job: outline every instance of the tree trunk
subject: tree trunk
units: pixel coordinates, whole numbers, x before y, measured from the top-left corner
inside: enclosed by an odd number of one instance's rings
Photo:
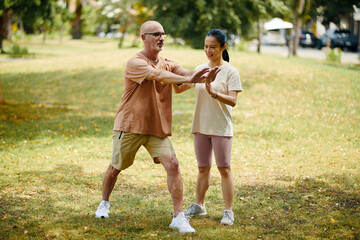
[[[122,27],[121,30],[121,34],[122,34],[119,41],[118,47],[121,48],[122,48],[124,39],[125,37],[125,35],[127,27],[126,25]]]
[[[44,26],[43,31],[44,31],[43,34],[43,39],[42,43],[45,44],[46,38],[46,29]]]
[[[261,20],[259,16],[258,21],[258,40],[257,53],[261,53],[261,48],[263,33],[263,29],[262,18]]]
[[[61,44],[63,40],[64,25],[63,19],[61,22],[60,35],[60,39],[59,40]]]
[[[82,10],[82,6],[81,2],[78,4],[77,4],[75,12],[75,17],[72,24],[72,35],[73,39],[81,39],[82,35],[81,29],[82,19],[81,21]]]
[[[1,75],[0,77],[0,105],[3,101],[1,90]]]
[[[299,33],[301,29],[302,23],[300,18],[298,16],[295,30],[294,42],[293,53],[294,56],[297,56],[297,49],[299,45]]]
[[[302,23],[301,21],[301,17],[300,17],[304,11],[305,1],[306,0],[298,0],[295,7],[294,6],[293,13],[294,17],[293,22],[293,29],[291,30],[291,34],[289,44],[289,57],[296,56],[297,54],[297,49],[299,42],[299,32],[301,28]]]
[[[24,27],[22,17],[20,20],[20,25],[21,37],[21,41],[24,41],[24,37],[25,33],[24,35],[25,30],[24,32]]]
[[[3,51],[2,41],[5,39],[10,40],[12,31],[11,24],[13,12],[11,9],[7,11],[3,13],[3,14],[0,18],[0,49],[1,53],[5,53],[4,49]]]

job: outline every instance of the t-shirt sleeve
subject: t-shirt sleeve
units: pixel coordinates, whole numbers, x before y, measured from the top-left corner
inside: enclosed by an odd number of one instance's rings
[[[233,70],[229,72],[228,79],[228,90],[231,91],[242,91],[242,88],[240,78],[239,72],[235,69],[233,69]]]
[[[149,65],[145,60],[138,58],[131,58],[127,64],[125,74],[125,78],[127,78],[139,84],[141,84],[149,74],[154,68]]]
[[[167,69],[171,72],[175,74],[183,76],[187,75],[189,71],[181,67],[180,65],[173,61],[168,59],[165,59],[165,62],[167,66]]]

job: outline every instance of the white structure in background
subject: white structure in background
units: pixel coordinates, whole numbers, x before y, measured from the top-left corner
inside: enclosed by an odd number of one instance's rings
[[[293,28],[293,24],[289,22],[283,21],[282,19],[278,18],[273,18],[273,19],[267,22],[265,22],[264,27],[267,32],[263,37],[263,44],[268,45],[285,45],[286,43],[286,29],[290,29]]]

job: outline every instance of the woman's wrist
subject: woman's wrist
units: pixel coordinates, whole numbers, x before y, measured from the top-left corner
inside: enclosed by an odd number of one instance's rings
[[[215,100],[218,96],[217,92],[213,92],[211,95],[211,97],[215,98]]]

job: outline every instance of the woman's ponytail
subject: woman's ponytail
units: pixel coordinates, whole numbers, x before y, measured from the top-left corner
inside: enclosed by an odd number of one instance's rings
[[[225,49],[222,54],[222,57],[224,61],[229,62],[229,55],[227,50]]]

